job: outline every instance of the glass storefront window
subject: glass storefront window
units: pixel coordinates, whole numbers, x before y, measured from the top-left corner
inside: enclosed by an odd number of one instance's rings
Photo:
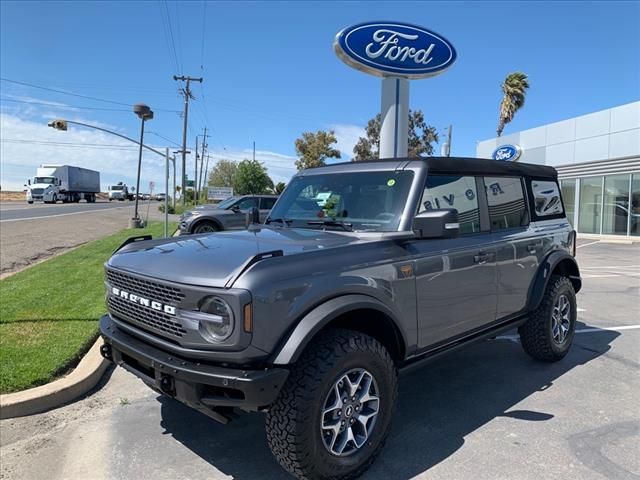
[[[606,176],[604,187],[603,218],[602,234],[607,234],[626,235],[629,216],[629,181],[630,175],[620,175]]]
[[[568,180],[562,180],[561,183],[562,198],[564,203],[566,216],[573,227],[574,221],[575,203],[575,199],[576,179],[570,179]]]
[[[640,174],[633,174],[632,182],[631,187],[631,208],[630,231],[630,235],[635,236],[640,236]]]
[[[578,230],[581,233],[591,233],[600,234],[602,203],[602,187],[603,177],[584,178],[580,179],[580,200]]]

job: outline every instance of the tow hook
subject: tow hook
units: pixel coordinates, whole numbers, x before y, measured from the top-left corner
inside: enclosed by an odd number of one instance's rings
[[[109,361],[113,362],[112,349],[111,345],[104,343],[100,348],[100,352],[102,356],[102,357]]]
[[[175,386],[173,378],[169,375],[163,374],[160,379],[160,388],[162,392],[170,396],[175,396]]]

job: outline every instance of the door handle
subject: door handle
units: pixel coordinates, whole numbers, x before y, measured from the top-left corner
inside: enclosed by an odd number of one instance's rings
[[[474,259],[474,263],[480,265],[486,264],[490,257],[490,254],[480,253],[473,257]]]

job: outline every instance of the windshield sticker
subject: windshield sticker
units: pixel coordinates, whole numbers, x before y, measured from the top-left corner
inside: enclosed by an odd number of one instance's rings
[[[395,179],[389,179],[387,182],[387,186],[389,187],[393,187],[394,186],[396,182]]]

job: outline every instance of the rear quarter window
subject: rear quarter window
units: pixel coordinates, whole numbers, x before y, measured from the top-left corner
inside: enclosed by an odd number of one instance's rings
[[[534,201],[534,208],[536,216],[541,217],[547,217],[564,213],[559,187],[557,183],[553,181],[535,180],[531,180],[531,189]]]

